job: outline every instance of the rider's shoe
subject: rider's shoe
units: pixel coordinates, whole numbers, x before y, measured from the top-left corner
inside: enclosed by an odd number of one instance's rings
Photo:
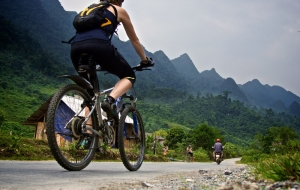
[[[91,144],[91,139],[92,138],[88,137],[84,139],[81,144],[82,145],[84,149],[89,149]]]
[[[115,101],[112,97],[108,96],[109,97],[106,97],[103,101],[101,105],[101,107],[106,113],[108,118],[113,118],[116,122],[118,119],[118,115],[116,111],[116,106]]]

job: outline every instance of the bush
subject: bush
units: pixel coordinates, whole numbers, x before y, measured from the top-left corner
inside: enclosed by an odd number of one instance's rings
[[[243,148],[228,142],[228,144],[227,142],[225,146],[224,144],[224,158],[236,158],[242,156],[244,153]]]
[[[209,158],[209,157],[207,153],[204,149],[200,148],[195,151],[193,151],[194,161],[201,162],[206,162],[210,161]]]
[[[272,179],[276,181],[289,180],[300,180],[300,162],[299,157],[300,159],[300,153],[298,152],[297,152],[293,154],[283,155],[274,155],[267,159],[258,163],[256,167],[256,172],[260,174],[261,174],[261,176],[268,179]]]

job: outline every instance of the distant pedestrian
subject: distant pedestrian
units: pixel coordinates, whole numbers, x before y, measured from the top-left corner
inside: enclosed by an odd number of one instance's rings
[[[156,137],[152,145],[153,153],[155,156],[156,152],[157,142],[155,141],[157,141]]]
[[[163,149],[163,155],[166,156],[167,155],[168,147],[166,144]]]
[[[189,145],[186,150],[186,151],[188,155],[189,156],[190,156],[192,162],[194,162],[193,152],[192,147],[193,146]]]

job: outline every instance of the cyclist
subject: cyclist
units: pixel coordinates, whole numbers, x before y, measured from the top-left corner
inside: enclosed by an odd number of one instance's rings
[[[116,98],[127,92],[132,87],[135,82],[136,78],[135,74],[130,65],[111,43],[111,37],[119,24],[122,23],[129,39],[139,57],[140,57],[141,61],[140,65],[143,67],[149,67],[155,65],[151,60],[147,58],[143,48],[136,34],[128,14],[125,9],[122,8],[122,4],[124,0],[106,0],[110,3],[113,4],[117,12],[117,19],[115,11],[112,6],[107,7],[106,18],[111,22],[108,25],[83,32],[77,32],[77,33],[71,42],[71,59],[74,66],[77,71],[81,71],[78,63],[81,57],[81,55],[85,53],[93,56],[94,60],[105,70],[117,76],[120,80],[116,83],[114,88],[101,105],[102,109],[106,112],[108,117],[118,118],[114,108]]]
[[[214,150],[213,155],[215,161],[215,154],[216,152],[220,152],[221,153],[221,157],[223,160],[223,146],[221,142],[220,143],[220,139],[216,139],[216,142],[213,147]]]

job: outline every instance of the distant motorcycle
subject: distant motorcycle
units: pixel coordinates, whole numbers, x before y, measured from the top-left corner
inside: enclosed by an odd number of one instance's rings
[[[218,165],[220,164],[222,160],[221,155],[221,153],[220,152],[216,152],[215,155],[215,160]]]
[[[222,155],[221,154],[223,153],[219,152],[215,152],[215,156],[214,159],[218,165],[222,162]],[[214,149],[214,147],[211,148]],[[223,150],[223,149],[222,148],[222,150]]]

